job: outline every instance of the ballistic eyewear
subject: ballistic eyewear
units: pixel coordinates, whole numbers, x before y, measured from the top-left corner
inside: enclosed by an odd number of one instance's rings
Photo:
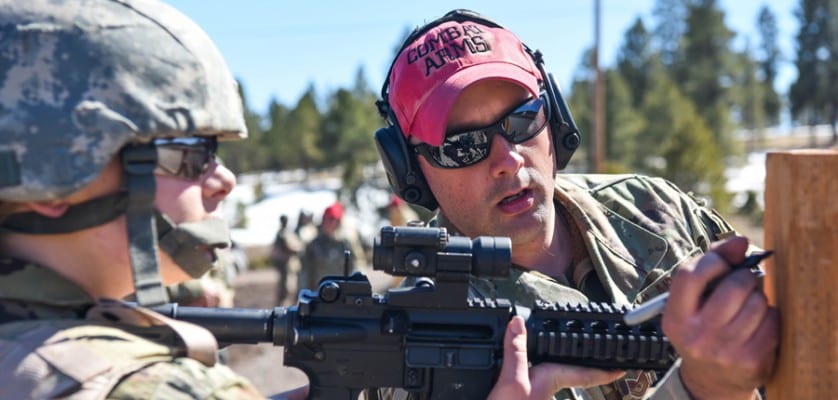
[[[217,141],[215,137],[192,137],[188,138],[181,138],[159,139],[154,140],[157,153],[157,164],[154,173],[167,175],[186,180],[197,180],[208,171],[212,162],[215,158],[217,150]]]
[[[484,128],[466,130],[462,132],[447,134],[440,146],[433,146],[423,143],[413,145],[414,151],[423,156],[434,166],[440,168],[460,168],[476,164],[486,158],[491,150],[492,140],[495,134],[499,134],[512,144],[520,144],[537,136],[547,125],[549,118],[549,111],[544,93],[538,97],[529,99],[496,122]]]

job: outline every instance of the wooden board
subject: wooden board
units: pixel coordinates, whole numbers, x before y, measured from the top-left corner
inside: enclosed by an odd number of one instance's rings
[[[838,149],[825,150],[800,150],[767,154],[764,227],[765,231],[765,249],[774,249],[775,255],[767,260],[765,290],[770,302],[779,308],[781,317],[781,342],[777,368],[766,388],[767,399],[831,399],[838,395]]]

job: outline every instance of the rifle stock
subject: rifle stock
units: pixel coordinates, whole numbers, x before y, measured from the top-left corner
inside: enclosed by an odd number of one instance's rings
[[[181,307],[171,304],[155,308],[159,313],[203,326],[212,332],[221,344],[269,342],[284,348],[283,364],[301,369],[310,380],[310,399],[356,399],[364,389],[390,387],[403,389],[425,399],[484,399],[491,390],[500,368],[506,324],[513,315],[520,314],[527,320],[529,358],[533,363],[554,362],[603,368],[667,370],[675,360],[674,351],[661,331],[658,319],[636,326],[627,326],[621,319],[627,308],[615,308],[606,304],[572,305],[537,303],[532,309],[513,305],[509,299],[479,299],[468,296],[469,276],[508,276],[512,246],[508,238],[482,237],[472,240],[461,237],[449,237],[443,228],[385,227],[375,243],[373,267],[396,275],[421,277],[414,286],[388,290],[384,295],[373,293],[368,278],[359,272],[349,276],[324,276],[316,290],[301,290],[297,306],[256,309]]]

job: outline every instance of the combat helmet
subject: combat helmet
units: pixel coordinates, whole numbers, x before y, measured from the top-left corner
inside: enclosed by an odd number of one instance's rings
[[[0,0],[0,201],[11,202],[52,200],[65,197],[93,181],[113,157],[120,155],[125,172],[127,192],[120,197],[91,200],[92,204],[79,204],[59,221],[25,220],[32,233],[54,233],[98,225],[127,213],[132,265],[139,303],[161,303],[158,293],[162,292],[157,265],[156,242],[161,216],[154,208],[154,139],[205,136],[212,136],[222,140],[246,137],[241,98],[236,83],[215,45],[201,28],[174,8],[153,0],[86,0],[64,1],[42,0]],[[116,210],[102,212],[103,207]]]

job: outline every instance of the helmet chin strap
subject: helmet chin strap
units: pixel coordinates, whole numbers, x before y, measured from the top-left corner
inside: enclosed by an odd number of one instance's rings
[[[95,198],[69,207],[61,217],[55,218],[45,216],[33,211],[12,214],[7,216],[0,224],[0,232],[9,232],[38,235],[43,234],[64,234],[105,224],[124,214],[127,203],[127,192],[122,191]]]
[[[156,186],[153,172],[157,162],[157,153],[153,144],[132,144],[122,148],[121,157],[127,191],[126,222],[129,246],[129,258],[132,269],[137,302],[141,306],[156,306],[169,302],[168,296],[163,286],[159,271],[159,258],[157,252],[157,234],[154,201]]]

